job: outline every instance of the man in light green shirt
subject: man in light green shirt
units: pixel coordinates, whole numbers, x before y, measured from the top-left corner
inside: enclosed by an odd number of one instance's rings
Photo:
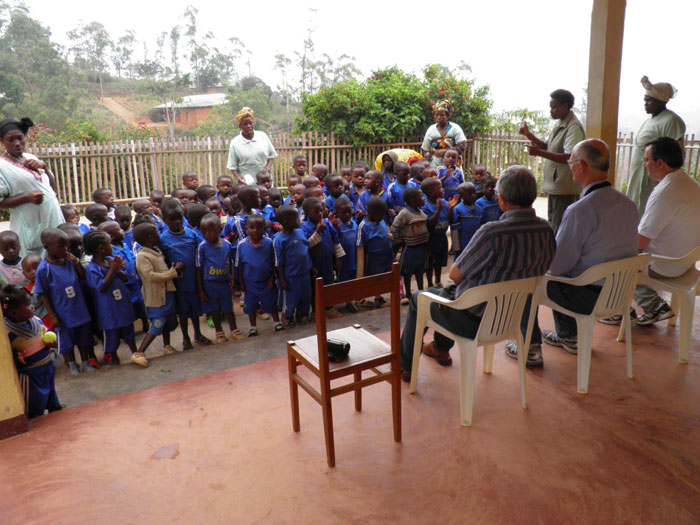
[[[550,114],[553,119],[558,120],[548,137],[546,142],[540,139],[530,132],[525,122],[519,132],[531,141],[529,148],[530,155],[539,156],[545,158],[544,169],[544,180],[542,189],[548,196],[548,219],[553,229],[556,234],[566,208],[578,199],[582,188],[574,180],[568,162],[574,146],[585,139],[584,129],[581,123],[572,111],[575,99],[572,93],[563,89],[557,89],[550,94]]]

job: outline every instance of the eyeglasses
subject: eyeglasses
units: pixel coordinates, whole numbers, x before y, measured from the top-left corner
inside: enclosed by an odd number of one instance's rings
[[[569,159],[567,162],[568,166],[571,167],[575,164],[582,161],[582,159],[577,159],[573,160]]]

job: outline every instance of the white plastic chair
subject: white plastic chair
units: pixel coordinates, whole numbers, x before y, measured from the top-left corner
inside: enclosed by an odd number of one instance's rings
[[[690,265],[690,269],[680,276],[664,278],[652,277],[648,276],[648,267],[640,276],[639,283],[666,291],[672,294],[671,306],[676,316],[668,320],[668,326],[674,326],[678,318],[680,322],[679,331],[679,363],[687,363],[690,343],[692,325],[694,316],[695,298],[698,293],[698,287],[700,283],[700,272],[695,265],[700,259],[700,248],[699,246],[681,258],[673,258],[651,254],[651,261],[684,263]]]
[[[535,292],[541,277],[507,281],[471,288],[452,301],[427,292],[419,293],[417,301],[417,316],[410,393],[416,393],[417,378],[425,328],[429,327],[455,341],[460,351],[460,387],[461,423],[465,426],[471,426],[473,404],[477,350],[479,346],[484,346],[484,373],[492,373],[494,343],[513,338],[517,343],[520,378],[522,407],[527,409],[526,394],[525,365],[528,351],[523,351],[523,340],[520,328],[520,322],[527,297]],[[430,307],[433,302],[459,310],[463,310],[487,302],[479,328],[474,340],[459,336],[431,320]],[[527,334],[528,341],[531,334],[534,316],[530,316]]]
[[[630,308],[634,292],[640,273],[650,258],[649,254],[640,254],[632,257],[610,261],[593,266],[576,278],[570,278],[547,275],[542,279],[533,300],[533,305],[543,305],[576,319],[578,335],[577,370],[577,392],[587,394],[591,360],[593,331],[595,320],[622,314],[623,320],[618,336],[619,341],[624,329],[626,343],[627,365],[627,377],[633,378],[632,364],[630,318]],[[551,300],[547,294],[547,286],[549,282],[561,282],[576,286],[584,286],[593,284],[605,279],[599,296],[591,313],[587,315],[574,313]]]

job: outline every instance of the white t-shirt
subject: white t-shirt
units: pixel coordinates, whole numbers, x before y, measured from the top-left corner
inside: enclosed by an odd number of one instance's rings
[[[644,252],[671,257],[681,257],[700,245],[700,185],[688,176],[681,168],[666,175],[653,190],[648,200],[645,212],[639,224],[638,233],[651,240]],[[652,270],[664,276],[673,277],[679,276],[689,269],[688,265],[654,261],[650,266]]]
[[[249,140],[244,138],[242,134],[237,135],[231,142],[227,166],[228,170],[238,170],[241,175],[245,178],[247,184],[254,184],[257,173],[264,169],[268,159],[277,157],[277,153],[272,144],[269,138],[264,132],[258,131],[254,131],[253,139]]]

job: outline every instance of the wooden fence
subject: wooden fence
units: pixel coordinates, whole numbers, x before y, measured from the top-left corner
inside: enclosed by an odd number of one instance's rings
[[[217,177],[228,172],[226,168],[230,139],[222,137],[182,137],[174,140],[162,139],[134,140],[71,144],[29,145],[28,150],[47,163],[57,179],[60,202],[70,202],[82,207],[92,202],[92,191],[104,186],[113,189],[118,200],[125,202],[148,196],[152,189],[162,189],[167,194],[180,185],[180,177],[183,172],[192,170],[200,175],[201,184],[215,184]],[[420,151],[421,142],[408,140],[398,143],[380,143],[359,147],[339,143],[333,133],[306,132],[299,134],[283,133],[271,136],[279,155],[274,167],[275,184],[281,187],[291,171],[292,159],[297,155],[306,156],[309,167],[317,163],[327,164],[330,173],[338,173],[341,167],[362,160],[373,166],[379,153],[392,148],[408,148]],[[543,158],[530,156],[527,152],[527,140],[518,135],[484,134],[469,138],[463,168],[467,174],[475,163],[484,164],[493,175],[512,163],[528,165],[541,183]],[[625,186],[629,176],[633,136],[620,134],[616,150],[617,168],[616,180],[619,189]],[[700,173],[700,141],[693,135],[686,138],[686,170],[697,180]]]

